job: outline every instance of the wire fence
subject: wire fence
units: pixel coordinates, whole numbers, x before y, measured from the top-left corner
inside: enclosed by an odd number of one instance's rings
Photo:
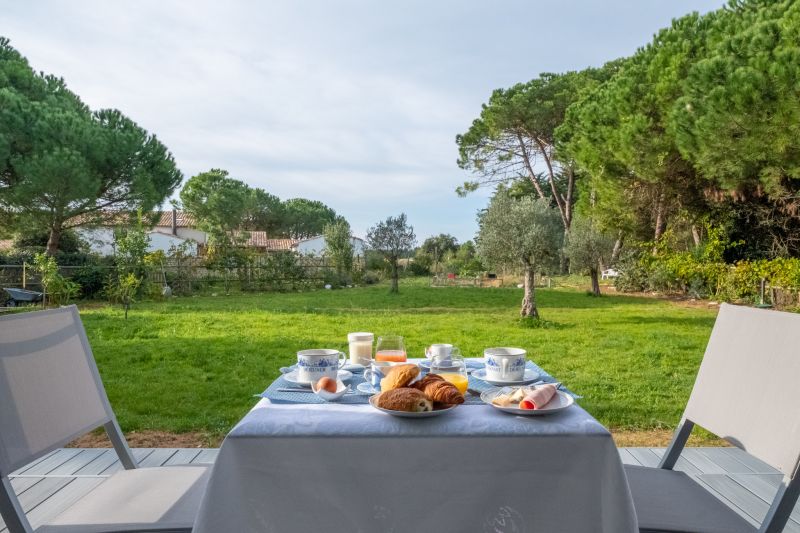
[[[189,258],[179,261],[168,261],[161,264],[151,265],[143,269],[145,283],[159,287],[169,286],[173,294],[188,295],[217,286],[227,291],[232,290],[252,291],[289,290],[320,286],[337,277],[334,265],[325,257],[296,256],[287,254],[282,256],[275,255],[255,258],[238,264],[222,265],[209,265],[199,258]],[[79,283],[88,293],[95,294],[116,272],[114,265],[59,265],[59,272],[65,277]],[[40,277],[29,263],[0,265],[0,288],[24,288],[30,290],[41,290],[42,286]],[[364,260],[357,257],[353,268],[356,274],[364,271]],[[341,283],[348,280],[336,279]]]

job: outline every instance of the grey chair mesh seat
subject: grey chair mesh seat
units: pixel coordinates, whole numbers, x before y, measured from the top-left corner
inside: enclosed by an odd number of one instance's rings
[[[0,317],[0,513],[10,533],[34,532],[13,490],[8,476],[12,472],[100,426],[104,427],[124,467],[60,514],[38,528],[36,532],[55,533],[90,533],[128,531],[191,531],[207,483],[209,468],[201,465],[149,468],[139,468],[121,432],[105,392],[76,307],[70,306],[61,309],[26,313]]]
[[[749,523],[725,505],[685,473],[671,470],[633,465],[625,465],[625,471],[634,501],[640,532],[681,532],[690,531],[698,533],[752,533],[757,530]]]
[[[800,454],[800,314],[764,310],[722,304],[682,419],[658,468],[627,466],[626,471],[641,531],[712,533],[760,532],[773,533],[782,532],[800,495],[800,477],[798,471]],[[784,477],[777,493],[758,530],[686,475],[672,470],[695,425],[699,425],[778,470]]]

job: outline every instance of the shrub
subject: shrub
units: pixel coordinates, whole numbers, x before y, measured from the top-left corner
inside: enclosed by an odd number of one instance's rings
[[[86,299],[98,297],[102,292],[110,269],[95,265],[85,265],[75,270],[71,277],[72,280],[80,285],[80,292],[82,297]]]
[[[60,274],[55,258],[40,252],[34,258],[34,269],[40,275],[43,288],[45,293],[45,297],[49,302],[58,306],[66,305],[72,299],[78,296],[80,289],[80,285],[73,281],[66,278]]]
[[[366,285],[376,284],[381,280],[381,276],[379,272],[371,271],[365,271],[361,278],[361,282]]]

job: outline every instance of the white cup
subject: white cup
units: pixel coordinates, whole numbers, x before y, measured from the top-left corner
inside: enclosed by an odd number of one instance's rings
[[[297,372],[298,380],[302,382],[313,383],[317,382],[321,377],[329,377],[335,381],[338,376],[338,370],[344,366],[346,362],[346,355],[342,352],[331,349],[310,349],[297,352]]]
[[[446,358],[450,356],[453,349],[453,344],[448,344],[440,343],[438,344],[433,344],[427,347],[425,351],[425,354],[427,358],[431,359],[437,356]]]
[[[506,381],[510,382],[523,380],[526,362],[526,350],[518,348],[500,347],[495,348],[487,348],[484,352],[486,377],[492,380],[499,381]]]
[[[375,390],[380,390],[380,381],[386,376],[393,366],[407,364],[409,363],[384,361],[372,361],[371,365],[365,370],[363,376],[365,381],[371,385]]]

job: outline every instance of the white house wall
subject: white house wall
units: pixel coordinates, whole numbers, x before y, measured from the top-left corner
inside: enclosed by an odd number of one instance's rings
[[[176,231],[178,237],[185,239],[189,239],[201,244],[206,244],[207,240],[207,236],[205,232],[196,229],[185,227],[178,227]],[[168,235],[172,233],[172,228],[169,226],[154,226],[153,231]]]
[[[113,228],[105,227],[99,227],[97,228],[77,228],[76,232],[80,238],[87,242],[91,252],[104,256],[114,255],[114,232]]]
[[[187,252],[191,255],[196,255],[197,251],[197,243],[193,241],[174,236],[156,232],[149,232],[150,244],[148,247],[148,252],[159,250],[163,251],[165,254],[169,253],[171,247],[177,247],[185,242],[189,244],[189,249]]]
[[[320,236],[297,243],[295,249],[299,254],[308,255],[320,256],[324,254],[326,247],[324,237]],[[363,240],[358,238],[351,238],[351,244],[353,245],[354,255],[359,256],[364,256],[365,245]]]
[[[76,230],[81,239],[87,242],[91,252],[104,256],[109,256],[114,254],[114,228],[101,227],[99,228],[79,228]],[[148,233],[150,240],[150,244],[148,247],[148,252],[160,250],[167,254],[172,246],[177,246],[184,242],[189,242],[189,248],[188,253],[195,256],[197,252],[197,243],[191,239],[187,239],[154,231]]]

